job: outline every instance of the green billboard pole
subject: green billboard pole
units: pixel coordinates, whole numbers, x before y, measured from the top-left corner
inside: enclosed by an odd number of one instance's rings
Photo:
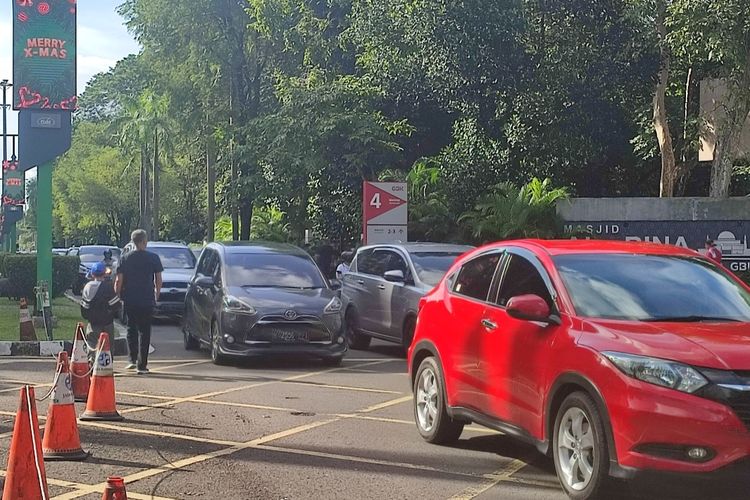
[[[52,296],[52,250],[53,246],[52,235],[52,179],[53,163],[51,162],[37,167],[37,277],[38,281],[48,283],[50,296]]]
[[[54,160],[70,148],[72,132],[72,112],[77,108],[76,71],[77,38],[76,34],[77,2],[73,0],[15,0],[13,13],[14,97],[13,103],[14,109],[19,110],[19,161],[22,172],[37,166],[37,280],[51,291],[52,281],[52,172]]]

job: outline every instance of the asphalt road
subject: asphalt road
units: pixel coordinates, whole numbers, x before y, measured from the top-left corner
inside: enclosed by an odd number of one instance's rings
[[[414,427],[405,361],[396,347],[374,342],[371,351],[351,351],[341,368],[328,368],[316,362],[297,359],[234,364],[226,367],[213,366],[206,352],[185,352],[178,327],[164,323],[154,328],[151,374],[145,378],[124,372],[125,359],[115,360],[118,409],[127,420],[123,422],[79,423],[83,447],[93,454],[87,461],[46,463],[52,498],[99,499],[107,475],[125,476],[129,498],[280,499],[563,499],[551,461],[509,437],[474,426],[467,427],[457,445],[445,448],[424,443]],[[50,359],[0,359],[0,468],[5,468],[21,383],[43,385],[36,391],[43,396],[51,382],[55,363]],[[610,498],[686,499],[746,498],[750,481],[724,482],[688,481],[659,477],[633,484],[617,483]],[[42,426],[47,401],[38,404]]]

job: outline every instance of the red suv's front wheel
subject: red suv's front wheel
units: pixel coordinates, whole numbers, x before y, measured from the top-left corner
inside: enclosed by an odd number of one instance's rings
[[[561,484],[569,497],[578,500],[588,500],[602,497],[602,491],[608,479],[608,453],[603,424],[599,411],[591,397],[582,392],[576,392],[569,395],[563,402],[557,414],[555,422],[553,441],[553,454],[556,471]]]
[[[422,361],[416,375],[413,388],[415,420],[420,434],[426,441],[437,444],[449,443],[457,440],[461,434],[464,426],[463,422],[453,420],[447,413],[447,403],[445,397],[445,388],[442,375],[434,358],[428,357]]]

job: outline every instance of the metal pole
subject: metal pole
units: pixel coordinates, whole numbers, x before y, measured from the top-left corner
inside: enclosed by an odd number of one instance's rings
[[[3,88],[2,115],[2,133],[3,143],[2,148],[3,154],[2,158],[3,162],[8,160],[7,151],[8,153],[7,140],[8,136],[7,131],[7,112],[8,108],[7,99],[7,89],[13,85],[7,79],[3,79],[0,84]],[[14,223],[7,233],[4,242],[4,250],[10,253],[15,253],[16,249],[16,226]],[[0,210],[4,209],[0,204]]]
[[[49,286],[49,294],[53,297],[52,281],[52,175],[54,162],[50,162],[37,167],[37,282],[47,282]]]

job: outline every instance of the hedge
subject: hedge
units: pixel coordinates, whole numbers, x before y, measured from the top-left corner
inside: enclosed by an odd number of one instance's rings
[[[11,294],[17,297],[27,297],[31,302],[35,301],[36,273],[36,267],[37,263],[36,254],[6,254],[0,265],[4,266],[5,276],[9,279]],[[79,265],[79,257],[71,256],[61,256],[53,255],[53,272],[52,287],[53,297],[58,297],[63,295],[65,291],[71,287],[77,277]]]

